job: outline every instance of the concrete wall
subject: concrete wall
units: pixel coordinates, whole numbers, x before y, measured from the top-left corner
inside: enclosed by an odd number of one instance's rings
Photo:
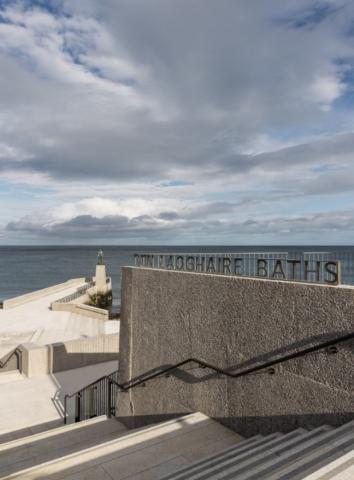
[[[81,303],[71,303],[56,303],[52,304],[52,311],[65,311],[89,317],[90,318],[94,318],[99,319],[104,321],[109,319],[109,312],[106,310]]]
[[[109,334],[93,337],[41,346],[33,344],[25,344],[21,346],[22,352],[22,373],[29,377],[58,372],[114,360],[118,360],[119,344],[119,334]]]
[[[79,285],[85,282],[85,278],[78,278],[76,279],[72,279],[60,284],[59,284],[39,290],[3,301],[3,309],[7,309],[16,307],[25,303],[35,300],[53,293],[59,292],[63,290],[67,289],[72,286]]]
[[[74,303],[89,303],[92,301],[91,300],[90,296],[95,295],[98,293],[98,289],[97,285],[96,285],[87,290],[87,292],[81,297],[79,297],[71,302]],[[112,283],[111,278],[108,278],[108,282],[106,284],[106,289],[105,293],[112,291]],[[96,277],[93,277],[93,278],[96,283]]]
[[[51,304],[51,309],[54,311],[65,311],[82,315],[93,318],[104,320],[109,320],[109,314],[108,310],[103,309],[90,305],[91,299],[90,297],[97,294],[97,286],[95,285],[89,289],[80,296],[67,302],[63,300],[70,296],[65,297]],[[112,290],[112,285],[111,280],[112,279],[108,278],[108,282],[105,283],[108,292]],[[96,281],[96,277],[94,277],[93,281]]]
[[[160,365],[168,365],[194,356],[223,368],[245,367],[319,342],[354,330],[354,288],[193,273],[127,267],[123,269],[120,339],[120,381],[124,382]],[[302,426],[309,428],[326,423],[337,425],[354,418],[353,376],[354,372],[354,341],[341,345],[338,354],[321,352],[277,366],[275,375],[260,373],[237,379],[218,377],[210,371],[201,369],[178,371],[169,378],[158,379],[141,387],[119,395],[117,405],[119,418],[130,426],[137,426],[186,412],[200,410],[246,436],[262,432],[287,431]]]

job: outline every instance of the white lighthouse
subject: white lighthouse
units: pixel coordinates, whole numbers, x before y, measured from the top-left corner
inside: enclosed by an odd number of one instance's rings
[[[102,295],[106,294],[108,290],[108,286],[106,272],[106,267],[103,260],[103,251],[100,249],[98,252],[98,257],[96,267],[96,291],[97,295]]]

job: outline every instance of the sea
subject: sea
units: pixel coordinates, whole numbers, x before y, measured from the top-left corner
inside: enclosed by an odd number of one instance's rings
[[[354,258],[354,246],[223,246],[217,245],[207,246],[108,246],[96,245],[98,246],[0,246],[0,301],[63,282],[69,279],[79,277],[90,277],[94,276],[97,257],[97,251],[102,248],[108,275],[112,277],[113,289],[113,305],[120,305],[121,271],[122,266],[134,265],[134,253],[141,252],[182,253],[218,253],[251,252],[289,252],[293,251],[320,252],[338,252],[339,256]],[[354,272],[352,280],[354,284]]]

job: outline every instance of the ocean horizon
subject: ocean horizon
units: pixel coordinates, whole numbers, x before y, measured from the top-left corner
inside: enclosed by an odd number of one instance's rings
[[[0,301],[63,282],[71,278],[80,277],[90,277],[94,275],[98,249],[102,248],[108,275],[112,277],[113,287],[113,298],[115,306],[120,303],[120,292],[121,280],[120,275],[121,267],[127,265],[134,265],[134,253],[141,251],[166,253],[170,252],[183,253],[202,253],[261,252],[273,251],[284,252],[288,251],[335,252],[350,252],[354,255],[354,246],[324,245],[274,245],[270,246],[260,245],[256,246],[208,245],[178,246],[174,245],[134,246],[91,245],[87,246],[72,245],[70,246],[0,246],[1,261],[0,276]]]

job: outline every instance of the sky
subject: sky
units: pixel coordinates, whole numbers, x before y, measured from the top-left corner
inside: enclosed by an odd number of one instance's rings
[[[345,0],[0,0],[0,245],[54,244],[195,245],[201,244],[236,245],[354,245],[354,1]]]

